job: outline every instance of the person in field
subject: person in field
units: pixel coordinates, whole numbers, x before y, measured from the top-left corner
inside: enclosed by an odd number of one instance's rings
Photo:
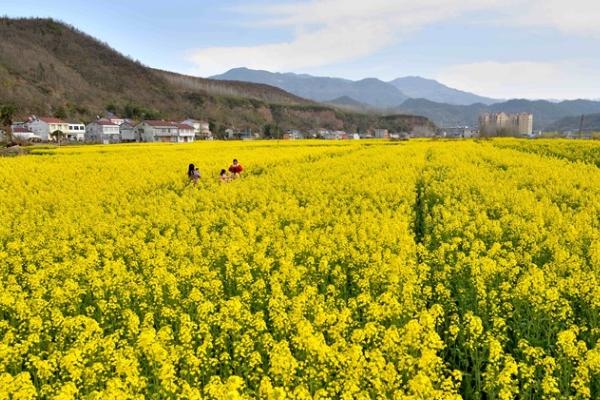
[[[200,173],[199,168],[195,167],[195,165],[193,164],[189,164],[188,169],[188,174],[187,172],[188,178],[188,184],[192,182],[196,186],[200,177]]]
[[[235,179],[240,177],[244,169],[242,165],[239,163],[237,159],[233,159],[233,161],[228,170],[231,174],[232,174],[231,179]]]
[[[226,170],[224,169],[223,168],[220,172],[219,177],[220,182],[225,183],[230,181],[231,179],[232,178],[228,175]]]

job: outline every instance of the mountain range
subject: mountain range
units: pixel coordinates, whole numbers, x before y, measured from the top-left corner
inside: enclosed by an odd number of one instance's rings
[[[553,129],[553,124],[566,117],[600,112],[600,102],[589,100],[571,100],[567,101],[514,99],[505,101],[485,97],[448,87],[434,80],[417,77],[405,77],[386,82],[372,78],[355,81],[345,79],[313,76],[305,74],[283,73],[276,73],[245,68],[235,68],[221,75],[213,76],[212,79],[224,79],[268,84],[302,97],[326,103],[345,110],[372,110],[384,113],[402,113],[420,115],[428,118],[439,126],[477,126],[479,114],[486,112],[505,112],[509,113],[528,112],[534,114],[534,130]]]
[[[71,120],[89,121],[100,115],[110,112],[134,119],[159,119],[180,120],[188,117],[210,121],[217,132],[226,128],[260,131],[269,125],[284,129],[308,129],[319,128],[361,131],[377,127],[399,130],[410,130],[416,126],[433,126],[426,118],[412,115],[393,115],[389,117],[378,114],[346,110],[302,98],[276,87],[258,83],[204,79],[150,68],[117,52],[104,43],[70,26],[54,20],[37,18],[15,19],[0,17],[0,105],[12,105],[16,110],[15,118],[24,118],[29,115],[53,116]]]
[[[301,97],[321,102],[333,102],[337,99],[345,97],[350,98],[366,106],[380,110],[397,107],[409,98],[425,98],[432,101],[461,105],[467,105],[475,103],[492,104],[499,101],[448,87],[434,80],[417,77],[406,77],[387,82],[374,78],[368,78],[356,81],[346,79],[326,77],[319,77],[306,74],[284,73],[277,73],[261,70],[255,70],[242,67],[232,69],[220,75],[212,76],[211,79],[242,81],[266,84],[277,87]]]
[[[570,116],[578,116],[585,114],[600,113],[600,102],[588,100],[574,100],[562,101],[557,103],[544,100],[538,100],[534,101],[522,99],[515,99],[489,105],[479,103],[466,106],[433,102],[425,99],[409,99],[392,111],[396,112],[407,113],[425,116],[433,121],[439,126],[469,126],[473,127],[478,125],[478,118],[481,113],[488,112],[503,112],[512,113],[527,112],[533,114],[534,130],[553,130],[553,124],[563,118]]]

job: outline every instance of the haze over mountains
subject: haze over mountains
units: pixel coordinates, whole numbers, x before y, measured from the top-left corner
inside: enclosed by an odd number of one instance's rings
[[[269,84],[299,96],[333,105],[343,109],[368,110],[391,113],[405,113],[425,116],[440,126],[477,126],[479,115],[484,112],[529,112],[534,114],[534,130],[552,129],[557,121],[566,117],[580,116],[581,114],[600,113],[600,102],[589,100],[577,100],[561,101],[513,99],[507,101],[490,98],[448,87],[434,80],[417,77],[405,77],[386,82],[373,78],[354,81],[339,78],[317,77],[305,74],[279,73],[243,68],[236,68],[211,78]]]

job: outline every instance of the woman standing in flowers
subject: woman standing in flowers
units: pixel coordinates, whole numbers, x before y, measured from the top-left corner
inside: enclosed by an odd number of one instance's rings
[[[189,182],[193,182],[194,185],[197,185],[198,181],[200,177],[200,173],[199,168],[195,167],[195,166],[192,162],[188,167],[188,171],[187,173]]]

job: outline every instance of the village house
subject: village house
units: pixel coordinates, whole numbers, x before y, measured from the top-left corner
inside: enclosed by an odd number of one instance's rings
[[[20,140],[33,141],[40,141],[42,140],[40,136],[36,135],[32,132],[25,126],[21,125],[22,126],[16,126],[11,129],[13,137]]]
[[[226,137],[229,139],[246,140],[253,140],[257,138],[259,134],[253,134],[251,129],[238,130],[234,130],[234,129],[229,128],[225,130]]]
[[[74,141],[84,141],[86,128],[84,124],[75,122],[69,122],[67,131],[65,134],[66,139]]]
[[[389,134],[388,129],[374,129],[373,132],[373,136],[374,138],[383,139],[387,139],[389,138]]]
[[[283,135],[283,139],[286,140],[299,140],[304,139],[304,136],[300,130],[292,129],[288,129]]]
[[[439,135],[443,137],[468,138],[476,136],[478,132],[476,129],[473,129],[466,126],[459,126],[455,127],[447,127],[439,129]]]
[[[348,139],[348,135],[345,131],[337,130],[335,131],[329,131],[325,134],[323,136],[324,139],[333,140],[344,140]]]
[[[193,119],[186,119],[180,123],[192,126],[194,128],[195,138],[199,140],[204,140],[212,138],[212,133],[210,130],[209,123],[205,121],[201,121]]]
[[[434,137],[436,133],[433,129],[427,126],[414,126],[410,133],[411,138],[412,137]]]
[[[111,143],[118,143],[121,141],[120,136],[119,125],[116,124],[107,119],[99,119],[87,125],[86,130],[86,141],[94,143],[110,144]]]
[[[52,117],[42,117],[38,118],[33,115],[26,124],[25,123],[26,127],[43,141],[49,141],[54,140],[53,136],[52,136],[54,132],[58,131],[62,133],[65,137],[69,129],[69,124],[61,119]]]
[[[195,137],[194,127],[189,125],[176,122],[160,120],[144,120],[135,127],[136,134],[140,137],[142,142],[163,142],[182,143],[193,142]]]
[[[125,121],[119,125],[119,130],[122,143],[123,142],[139,142],[140,140],[139,136],[136,133],[135,128],[135,124],[129,121]]]

